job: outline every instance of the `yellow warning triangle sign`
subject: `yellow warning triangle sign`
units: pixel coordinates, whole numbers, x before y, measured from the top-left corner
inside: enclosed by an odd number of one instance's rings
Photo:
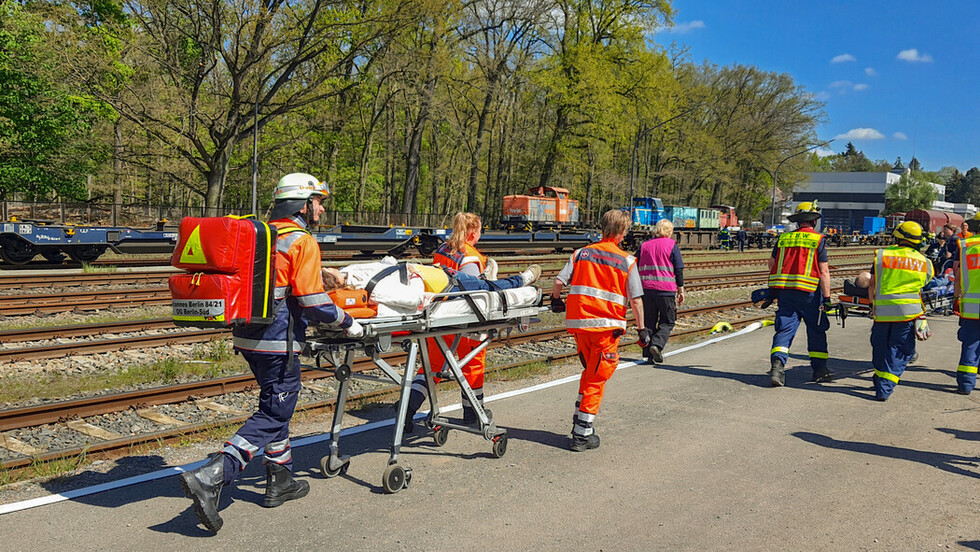
[[[204,254],[200,236],[200,226],[196,226],[185,243],[185,247],[181,253],[180,260],[181,263],[196,264],[207,264],[207,260]]]

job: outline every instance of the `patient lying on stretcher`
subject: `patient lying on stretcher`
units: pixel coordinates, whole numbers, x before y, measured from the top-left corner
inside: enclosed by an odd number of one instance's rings
[[[869,298],[868,290],[871,279],[871,272],[864,271],[858,274],[853,283],[847,280],[844,281],[844,295],[854,297]],[[946,273],[940,274],[933,278],[924,286],[923,291],[935,290],[934,292],[944,296],[946,294],[953,295],[953,283],[954,277],[950,268]]]
[[[538,265],[532,265],[520,274],[503,279],[489,280],[437,266],[409,263],[399,265],[393,257],[385,257],[382,261],[349,265],[340,269],[332,268],[322,268],[321,273],[325,289],[328,293],[343,289],[366,290],[368,303],[372,309],[376,308],[377,316],[386,316],[417,313],[426,306],[434,294],[464,291],[496,291],[532,285],[540,276],[541,270]]]

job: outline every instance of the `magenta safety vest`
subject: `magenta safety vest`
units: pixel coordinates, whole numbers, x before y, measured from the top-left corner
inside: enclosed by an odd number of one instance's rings
[[[638,269],[643,289],[663,291],[677,291],[676,281],[673,264],[671,262],[671,254],[676,244],[674,240],[668,237],[657,237],[644,242],[640,248],[638,265]]]

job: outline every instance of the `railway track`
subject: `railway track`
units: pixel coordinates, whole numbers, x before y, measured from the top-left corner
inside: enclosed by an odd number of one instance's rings
[[[86,416],[123,410],[141,405],[156,405],[174,402],[172,397],[204,397],[242,390],[254,385],[254,379],[250,374],[229,377],[106,396],[96,397],[15,409],[0,410],[0,431],[48,423],[76,416]],[[518,334],[503,341],[493,341],[491,349],[528,342],[539,342],[567,336],[565,328],[559,327]],[[711,305],[678,311],[678,318],[685,318],[754,306],[751,301],[741,301],[719,305]],[[355,371],[374,368],[368,357],[359,357],[355,363]],[[405,360],[405,353],[392,353],[382,356],[391,364],[399,364]],[[215,337],[226,337],[230,333],[225,330],[214,330]],[[306,372],[324,373],[317,369]],[[152,322],[161,322],[167,319],[160,319]],[[323,377],[310,375],[307,377]]]
[[[165,285],[134,289],[87,291],[74,291],[70,292],[0,296],[0,316],[16,316],[33,315],[37,316],[67,312],[83,312],[98,311],[110,308],[124,308],[170,304],[170,290]],[[732,287],[746,285],[764,284],[768,273],[763,271],[738,274],[720,274],[709,276],[695,276],[686,278],[689,292],[707,288]],[[866,268],[865,264],[836,266],[831,272],[834,276],[845,276]],[[542,271],[541,282],[547,282],[559,273],[556,269]],[[149,284],[150,280],[141,274],[138,281]],[[504,270],[501,276],[517,272]],[[4,335],[0,332],[0,342]]]
[[[107,334],[123,334],[153,331],[162,333],[152,335],[120,337],[55,344],[38,344],[0,349],[0,362],[11,362],[59,358],[71,355],[81,355],[184,344],[202,343],[214,339],[226,338],[230,332],[222,329],[204,330],[179,329],[169,318],[159,318],[108,323],[34,328],[0,331],[0,343],[38,342],[75,337],[88,337]],[[686,287],[689,291],[758,285],[764,285],[768,278],[768,271],[758,271],[744,274],[732,275],[688,277]],[[832,276],[841,277],[857,273],[864,265],[856,267],[843,267],[832,269]],[[59,306],[71,311],[73,303],[69,301]],[[4,312],[5,306],[0,299],[0,312]],[[39,305],[34,305],[35,310],[45,308]],[[169,302],[169,294],[164,298]]]
[[[229,393],[250,391],[255,385],[251,376],[238,376],[222,379],[57,403],[0,411],[0,432],[0,445],[14,456],[0,463],[0,467],[14,479],[47,462],[84,455],[90,459],[116,457],[151,447],[184,441],[190,436],[207,432],[216,426],[242,423],[250,415],[221,405],[208,398]],[[89,436],[91,440],[83,446],[51,450],[38,449],[10,435],[10,430],[46,424],[55,424]],[[164,428],[135,435],[123,436],[99,427],[97,418],[108,412],[129,411]],[[177,401],[192,401],[201,409],[217,408],[226,414],[222,419],[206,422],[183,422],[154,411],[154,406]],[[533,363],[553,363],[566,360],[578,354],[570,344],[565,350],[538,354],[532,358],[488,368],[487,373],[498,372]],[[568,338],[563,327],[514,336],[510,341],[517,345],[539,341],[553,340],[560,335]],[[389,385],[356,393],[347,399],[351,402],[381,399],[385,397],[397,399],[398,386]],[[332,411],[336,398],[329,397],[299,402],[297,411]],[[304,370],[304,386],[323,389],[317,381],[330,377],[330,371]],[[709,332],[711,325],[673,332],[674,336],[697,335]],[[366,359],[359,359],[354,366],[354,372],[361,375],[375,366]],[[391,353],[384,356],[392,366],[404,361],[404,353]],[[733,326],[739,326],[767,318],[767,316],[755,316],[732,321]],[[684,310],[685,316],[710,310],[718,310],[718,306]],[[745,301],[724,305],[731,309],[747,306]],[[499,342],[495,342],[495,349],[504,346]]]

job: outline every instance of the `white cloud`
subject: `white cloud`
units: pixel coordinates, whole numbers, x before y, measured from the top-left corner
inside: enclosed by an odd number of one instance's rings
[[[854,85],[854,90],[857,91],[862,91],[868,88],[868,84],[861,83],[859,84]]]
[[[898,140],[905,140],[907,139],[907,135],[901,132],[895,132],[892,137]]]
[[[828,92],[824,91],[820,91],[813,95],[813,98],[819,101],[824,101],[829,100],[831,96]]]
[[[909,62],[925,62],[929,63],[933,62],[932,56],[928,54],[920,54],[917,49],[912,48],[912,49],[903,50],[897,55],[897,59]]]
[[[685,34],[693,30],[706,28],[705,23],[701,20],[692,20],[694,21],[677,23],[666,31],[673,34]]]
[[[856,58],[853,55],[845,53],[846,54],[841,54],[836,56],[832,58],[831,63],[855,62]]]
[[[873,77],[879,75],[873,67],[866,67],[864,71],[866,75]]]
[[[832,82],[829,86],[832,88],[851,88],[853,85],[852,81],[842,80]]]
[[[831,156],[837,154],[833,150],[825,148],[818,148],[813,151],[821,158]]]
[[[846,133],[835,136],[835,140],[872,140],[883,139],[885,136],[877,130],[870,128],[856,128],[850,130]]]

